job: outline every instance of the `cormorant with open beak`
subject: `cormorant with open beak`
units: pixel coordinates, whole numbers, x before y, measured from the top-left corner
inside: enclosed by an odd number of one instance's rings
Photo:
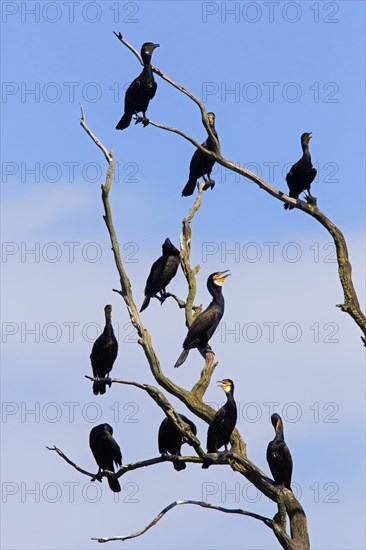
[[[224,313],[225,302],[222,293],[222,285],[224,281],[230,274],[227,269],[226,271],[213,273],[208,277],[207,286],[209,292],[213,298],[211,302],[207,308],[193,320],[183,344],[183,350],[174,366],[176,368],[183,364],[187,357],[191,348],[198,348],[202,356],[208,351],[212,351],[208,342],[216,330]]]
[[[222,446],[225,446],[225,452],[228,451],[227,447],[229,443],[232,432],[234,430],[237,420],[237,407],[234,398],[234,382],[230,379],[225,379],[218,382],[219,386],[224,390],[227,396],[227,401],[216,413],[208,428],[207,441],[207,453],[217,453]],[[209,467],[213,462],[209,459],[205,459],[201,467],[205,469]]]
[[[293,165],[286,176],[286,180],[290,191],[288,196],[297,199],[303,191],[307,191],[308,193],[307,199],[312,202],[316,202],[316,198],[311,195],[310,190],[311,184],[316,177],[317,171],[313,166],[311,161],[311,157],[309,149],[309,143],[312,136],[311,133],[303,133],[301,137],[301,146],[303,151],[303,155],[300,160]],[[294,207],[284,203],[284,209],[293,209]]]
[[[142,122],[144,127],[150,122],[146,117],[146,113],[150,100],[155,96],[157,85],[152,72],[151,59],[153,51],[160,45],[151,42],[147,42],[142,45],[141,52],[141,56],[143,61],[144,67],[140,75],[131,83],[126,92],[125,97],[125,111],[123,116],[118,123],[116,127],[117,130],[123,130],[129,126],[133,115],[136,115],[136,119],[136,123]],[[139,112],[143,113],[143,117],[137,116]]]

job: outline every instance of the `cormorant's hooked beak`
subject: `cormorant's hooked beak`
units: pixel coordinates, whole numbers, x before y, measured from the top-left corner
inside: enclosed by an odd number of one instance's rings
[[[222,388],[226,393],[228,389],[229,391],[231,387],[231,385],[227,380],[223,380],[221,381],[217,381],[218,386]]]
[[[224,270],[226,271],[218,272],[215,277],[215,282],[220,285],[222,285],[224,281],[227,277],[231,275],[231,273],[229,273],[229,270]]]
[[[160,44],[153,44],[152,50],[157,49],[155,48],[160,47]]]

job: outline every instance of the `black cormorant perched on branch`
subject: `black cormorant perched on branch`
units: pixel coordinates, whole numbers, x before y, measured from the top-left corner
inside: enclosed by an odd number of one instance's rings
[[[118,343],[114,334],[111,318],[112,306],[107,304],[104,309],[105,313],[105,327],[103,333],[98,337],[94,343],[90,357],[94,378],[99,379],[93,382],[93,393],[96,395],[106,393],[106,386],[109,373],[112,369],[113,365],[118,353]]]
[[[154,97],[157,88],[157,84],[154,79],[151,64],[151,60],[152,54],[155,48],[159,47],[159,44],[155,44],[150,42],[147,42],[142,45],[141,52],[141,56],[143,61],[144,67],[140,75],[131,83],[126,92],[125,97],[125,111],[123,116],[118,123],[116,127],[117,130],[122,130],[128,127],[131,122],[132,116],[140,112],[144,113],[142,118],[137,116],[136,122],[142,122],[144,127],[149,123],[148,119],[146,117],[146,113],[150,100]]]
[[[217,382],[227,395],[227,401],[216,413],[208,428],[207,441],[207,453],[217,453],[222,446],[225,446],[225,451],[227,452],[227,446],[229,443],[232,432],[234,430],[237,420],[237,407],[233,396],[234,392],[234,383],[230,378]],[[205,459],[201,467],[205,469],[209,467],[213,462],[209,459]]]
[[[192,195],[195,189],[197,181],[199,178],[203,177],[205,184],[204,189],[213,188],[216,182],[210,178],[211,171],[215,163],[214,159],[208,156],[199,149],[197,149],[193,155],[190,164],[189,180],[188,181],[182,192],[182,196],[188,196]],[[218,139],[217,133],[215,127],[215,117],[214,113],[210,112],[207,115],[211,129],[216,138]],[[211,137],[208,136],[207,140],[201,145],[207,149],[207,150],[214,151],[214,143]],[[208,179],[204,176],[207,175]]]
[[[215,272],[208,277],[207,284],[207,288],[213,298],[211,302],[207,308],[193,320],[183,344],[183,350],[174,366],[176,368],[183,364],[187,357],[191,348],[198,348],[203,355],[208,351],[212,351],[208,342],[216,330],[223,315],[225,303],[222,293],[222,285],[224,281],[230,274],[226,271],[220,272]]]
[[[310,192],[310,187],[317,174],[317,170],[313,167],[309,150],[309,142],[312,136],[311,133],[303,133],[301,137],[301,146],[303,151],[303,155],[300,160],[293,165],[286,176],[286,180],[290,191],[288,196],[297,199],[303,191],[308,191],[309,197],[307,197],[315,202],[315,197],[312,196]],[[293,209],[294,207],[284,203],[284,209]]]
[[[160,292],[160,296],[159,299],[162,304],[165,299],[166,287],[176,274],[180,261],[180,252],[171,242],[169,238],[167,238],[162,245],[162,256],[157,259],[153,264],[146,283],[145,292],[145,298],[140,310],[141,312],[148,307],[151,298]]]
[[[269,444],[267,448],[267,460],[272,474],[276,484],[291,490],[291,481],[293,465],[291,454],[284,440],[284,435],[282,419],[276,412],[271,417],[271,421],[276,433],[275,437]]]
[[[111,426],[105,423],[94,427],[90,433],[89,440],[89,444],[99,469],[98,475],[101,470],[108,470],[114,472],[114,463],[120,468],[122,464],[122,458],[121,451],[119,446],[113,437],[113,430]],[[110,489],[114,492],[120,492],[121,488],[118,479],[114,479],[109,477],[107,478]]]
[[[159,451],[162,455],[166,455],[168,453],[175,456],[181,456],[181,447],[184,442],[180,433],[170,418],[166,417],[161,423],[158,434],[158,441]],[[194,423],[185,416],[179,413],[179,418],[189,425],[192,432],[195,436],[197,433],[197,429]],[[173,461],[173,465],[176,471],[180,471],[186,468],[185,462],[181,461]]]

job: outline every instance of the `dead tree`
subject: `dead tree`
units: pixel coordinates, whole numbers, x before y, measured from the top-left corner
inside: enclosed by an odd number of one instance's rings
[[[112,184],[114,168],[114,156],[88,127],[84,112],[81,105],[81,126],[103,153],[108,165],[105,182],[102,186],[102,200],[104,208],[104,219],[110,238],[114,258],[120,281],[120,289],[113,289],[123,300],[139,337],[138,344],[142,347],[151,371],[159,387],[113,378],[110,383],[132,385],[147,393],[173,422],[185,441],[193,448],[196,454],[173,459],[201,465],[206,455],[199,440],[194,436],[189,427],[179,416],[167,398],[167,393],[176,397],[194,414],[209,424],[216,411],[203,401],[217,363],[213,353],[208,352],[199,378],[190,390],[179,386],[166,376],[162,369],[149,332],[142,322],[134,300],[131,285],[121,258],[119,244],[114,226],[109,195]],[[245,477],[263,494],[277,504],[277,512],[272,519],[240,509],[230,509],[195,500],[177,500],[168,505],[147,525],[137,532],[122,536],[97,536],[92,539],[101,542],[116,540],[123,541],[140,536],[150,529],[169,511],[179,505],[188,504],[232,514],[248,516],[261,522],[271,529],[282,547],[288,550],[306,550],[310,548],[306,515],[301,505],[291,491],[277,487],[247,456],[245,443],[236,428],[231,437],[231,451],[226,456],[209,454],[213,465],[229,466],[234,472]],[[190,136],[175,128],[164,126],[150,120],[150,124],[154,127],[177,134],[190,142],[221,165],[239,174],[257,185],[275,198],[296,208],[311,216],[326,228],[335,243],[339,277],[344,292],[344,303],[336,306],[352,317],[362,331],[361,341],[366,345],[366,318],[361,310],[352,279],[352,271],[348,256],[346,242],[341,232],[319,209],[316,203],[292,199],[251,172],[221,155],[219,143],[211,131],[204,106],[197,98],[154,66],[153,71],[164,80],[191,99],[199,108],[204,128],[215,143],[215,151],[208,151]],[[190,223],[202,204],[204,184],[200,184],[198,194],[187,216],[183,219],[180,240],[181,265],[187,282],[188,289],[186,301],[168,293],[185,312],[185,321],[188,328],[201,309],[194,305],[196,290],[196,278],[201,266],[191,267],[190,256],[192,235]],[[161,456],[125,465],[116,473],[105,471],[100,476],[119,477],[139,468],[148,467],[172,460],[171,456]],[[94,479],[96,475],[83,469],[70,460],[60,449],[55,446],[49,449],[54,451],[79,472]],[[140,54],[119,34],[115,33],[118,39],[134,53],[141,63]]]

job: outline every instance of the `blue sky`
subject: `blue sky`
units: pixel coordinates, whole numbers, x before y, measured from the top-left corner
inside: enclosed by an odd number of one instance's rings
[[[141,71],[136,59],[112,34],[118,30],[138,49],[147,40],[161,44],[152,57],[154,64],[205,102],[206,109],[214,112],[223,155],[256,172],[279,189],[286,191],[285,168],[301,156],[300,134],[312,131],[311,154],[319,175],[311,187],[320,208],[343,231],[348,243],[354,281],[361,303],[365,306],[365,115],[364,2],[75,2],[1,2],[2,12],[2,343],[1,395],[3,404],[1,443],[2,487],[2,546],[7,549],[95,549],[91,536],[125,534],[140,528],[172,500],[188,498],[274,515],[275,506],[256,493],[247,481],[221,466],[204,472],[192,465],[178,475],[168,463],[122,477],[122,494],[117,504],[106,484],[93,485],[44,448],[55,443],[83,468],[96,468],[87,441],[92,426],[105,420],[113,425],[125,463],[157,455],[157,431],[163,415],[145,395],[130,387],[114,387],[97,401],[83,375],[90,373],[89,352],[103,322],[103,306],[111,302],[120,348],[113,374],[124,378],[153,382],[142,351],[137,345],[124,306],[112,289],[119,285],[102,216],[100,186],[104,178],[105,160],[79,126],[79,100],[83,103],[88,124],[114,155],[118,167],[111,195],[115,224],[137,304],[142,303],[145,280],[166,236],[178,246],[181,223],[194,199],[179,196],[187,178],[193,147],[177,136],[138,124],[118,133],[114,128],[122,113],[125,86]],[[248,457],[266,472],[265,448],[273,435],[269,411],[272,406],[284,419],[286,437],[294,459],[294,481],[307,515],[313,549],[364,549],[364,426],[365,399],[364,354],[357,325],[336,307],[343,299],[330,237],[321,225],[299,211],[285,212],[281,204],[244,179],[215,168],[215,190],[205,193],[203,204],[193,223],[192,262],[202,266],[198,279],[197,303],[209,303],[205,280],[211,272],[230,268],[232,275],[225,284],[226,315],[211,343],[219,363],[216,376],[233,378],[240,410],[238,427],[248,446]],[[189,508],[175,509],[145,536],[125,543],[124,548],[274,549],[279,546],[270,531],[253,520]],[[182,386],[192,387],[202,367],[201,356],[193,351],[181,370],[172,372],[186,332],[182,315],[174,303],[166,302],[162,308],[154,300],[141,317],[149,330],[165,373]],[[201,142],[206,138],[196,105],[157,77],[158,91],[147,112],[153,121],[183,129]],[[213,383],[205,398],[219,407],[225,396]],[[187,289],[180,270],[170,289],[183,297]],[[198,420],[198,435],[205,445],[207,425]]]

